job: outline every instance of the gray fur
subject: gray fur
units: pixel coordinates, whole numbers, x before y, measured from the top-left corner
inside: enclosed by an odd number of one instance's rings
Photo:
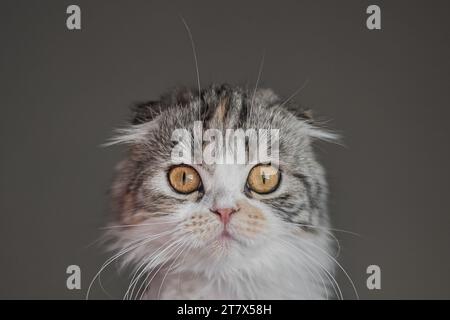
[[[319,129],[312,127],[310,117],[301,110],[297,110],[293,104],[282,105],[282,101],[269,89],[258,89],[253,99],[253,93],[238,87],[212,85],[201,92],[200,97],[195,90],[183,89],[176,89],[168,94],[162,96],[160,100],[139,105],[134,110],[133,125],[140,125],[157,120],[157,125],[147,131],[144,143],[131,144],[128,158],[121,164],[113,190],[115,208],[120,217],[132,215],[135,210],[143,209],[169,215],[171,206],[188,200],[172,199],[151,188],[142,186],[147,177],[159,171],[167,171],[173,145],[171,139],[172,131],[177,128],[185,128],[192,130],[194,121],[204,120],[205,129],[218,127],[236,129],[259,128],[263,129],[280,128],[280,159],[282,163],[280,167],[282,174],[292,176],[289,192],[276,198],[269,198],[261,200],[272,207],[284,220],[294,223],[305,224],[316,224],[320,220],[327,220],[326,207],[326,195],[327,189],[323,170],[316,160],[312,146],[314,138],[308,133]],[[228,103],[224,121],[220,122],[212,118],[221,99],[227,99]],[[124,209],[124,195],[129,195],[132,200],[132,206]]]

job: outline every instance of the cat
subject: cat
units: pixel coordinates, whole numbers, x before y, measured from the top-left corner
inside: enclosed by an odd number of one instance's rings
[[[142,104],[134,108],[130,126],[120,131],[110,144],[125,144],[128,148],[126,158],[118,164],[115,180],[112,187],[112,201],[115,218],[107,233],[113,240],[109,248],[117,253],[113,258],[122,259],[123,265],[134,267],[134,274],[124,298],[159,299],[322,299],[339,298],[338,286],[334,279],[333,236],[330,230],[327,209],[327,185],[323,168],[317,161],[313,147],[315,140],[335,140],[336,135],[318,126],[307,111],[301,109],[294,103],[282,100],[270,89],[251,90],[225,84],[211,85],[201,90],[182,88],[175,89],[164,95],[159,100]],[[279,129],[277,163],[211,164],[174,163],[172,155],[176,143],[173,139],[173,131],[182,128],[191,133],[195,122],[201,120],[202,129]]]

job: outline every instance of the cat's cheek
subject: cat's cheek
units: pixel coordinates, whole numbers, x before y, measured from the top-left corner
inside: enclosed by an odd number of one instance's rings
[[[232,218],[229,227],[231,234],[237,236],[235,237],[242,238],[248,240],[254,240],[268,232],[269,232],[269,223],[267,215],[262,208],[252,205],[249,201],[245,200],[241,200],[236,203],[240,209]]]
[[[234,220],[230,223],[229,230],[231,234],[240,237],[251,239],[255,239],[263,234],[267,231],[267,222],[265,217],[261,215],[262,216],[251,213],[248,214],[244,213],[240,216],[236,216]]]
[[[186,218],[182,224],[182,228],[187,237],[191,238],[191,242],[198,244],[200,246],[205,244],[209,242],[215,238],[221,231],[221,226],[216,217],[212,216],[210,212],[205,213],[195,213]]]

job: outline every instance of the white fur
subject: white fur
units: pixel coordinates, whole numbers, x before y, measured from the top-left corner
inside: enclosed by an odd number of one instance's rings
[[[214,176],[208,176],[206,172],[198,169],[205,185],[206,195],[200,203],[191,203],[180,208],[170,217],[150,217],[136,226],[113,229],[112,233],[117,240],[111,248],[119,250],[133,248],[123,255],[123,264],[136,266],[138,280],[132,294],[129,289],[126,298],[171,299],[326,299],[332,297],[334,267],[329,240],[325,226],[319,226],[314,233],[306,232],[282,220],[261,202],[255,199],[246,199],[239,188],[229,186],[236,186],[235,181],[244,181],[249,169],[242,165],[216,166]],[[216,239],[223,227],[219,220],[209,209],[214,201],[222,207],[234,206],[238,201],[244,199],[262,212],[266,220],[263,230],[254,237],[245,236],[239,232],[239,218],[232,218],[229,229],[238,241],[232,240],[222,242]],[[186,227],[192,215],[201,215],[211,230],[202,238],[198,237]],[[156,175],[147,184],[164,192],[173,195],[164,175]],[[135,244],[137,239],[147,239],[147,243],[139,246]]]
[[[141,124],[129,126],[125,128],[116,129],[116,135],[111,138],[108,142],[102,145],[107,147],[119,144],[130,144],[128,145],[137,144],[145,144],[148,136],[152,129],[157,128],[158,123],[156,120]]]
[[[135,266],[135,272],[124,298],[175,299],[323,299],[341,297],[338,286],[334,279],[334,268],[336,263],[331,255],[330,234],[325,221],[316,221],[312,232],[305,231],[297,226],[284,221],[266,205],[257,199],[248,199],[242,192],[251,165],[216,165],[213,176],[200,166],[193,165],[200,175],[206,192],[200,203],[193,202],[179,207],[169,216],[156,217],[158,212],[140,212],[135,215],[147,217],[136,225],[112,227],[110,233],[115,240],[110,249],[119,251],[115,257],[122,260],[123,264]],[[246,201],[261,212],[265,222],[259,233],[253,236],[244,235],[239,228],[244,218],[232,217],[228,230],[236,238],[223,241],[219,239],[223,226],[217,217],[209,210],[213,204],[222,207],[233,207],[240,201]],[[118,135],[106,145],[123,144],[145,144],[149,132],[159,124],[154,120],[147,123],[120,130]],[[150,177],[143,187],[155,189],[171,197],[185,198],[186,196],[175,193],[168,184],[165,171]],[[302,121],[289,123],[290,129],[303,130],[311,139],[336,140],[337,135],[312,126]],[[208,231],[201,236],[195,234],[189,226],[194,215],[202,217],[203,224],[208,226]],[[289,176],[284,176],[282,185],[271,196],[275,197],[287,188]]]

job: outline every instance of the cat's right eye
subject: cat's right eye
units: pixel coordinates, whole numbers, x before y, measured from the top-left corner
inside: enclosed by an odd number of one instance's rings
[[[193,192],[198,190],[201,186],[201,179],[199,175],[195,169],[187,165],[179,165],[171,168],[168,173],[168,179],[170,184],[174,190],[180,193],[185,194],[189,194]]]

